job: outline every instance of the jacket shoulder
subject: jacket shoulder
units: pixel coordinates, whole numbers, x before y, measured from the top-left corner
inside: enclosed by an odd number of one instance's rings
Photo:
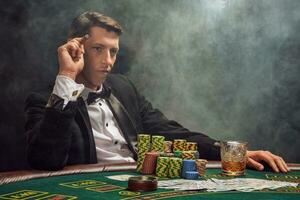
[[[132,91],[136,92],[136,89],[134,85],[125,75],[117,74],[110,74],[107,78],[104,84],[111,87],[114,90],[134,90]]]
[[[50,94],[46,93],[31,92],[27,97],[25,100],[25,110],[26,110],[30,107],[40,106],[44,106],[46,105]]]
[[[105,82],[109,83],[113,83],[124,82],[131,83],[129,79],[125,75],[119,74],[109,74]]]

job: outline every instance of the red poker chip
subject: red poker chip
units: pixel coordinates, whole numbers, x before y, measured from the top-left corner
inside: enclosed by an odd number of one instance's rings
[[[142,169],[141,173],[144,174],[154,174],[155,170],[156,170],[157,158],[159,155],[159,153],[157,152],[147,152],[145,155],[145,156]]]

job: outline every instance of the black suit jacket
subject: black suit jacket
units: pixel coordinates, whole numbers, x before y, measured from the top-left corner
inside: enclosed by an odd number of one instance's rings
[[[76,102],[69,102],[63,110],[52,107],[45,107],[50,94],[44,95],[33,93],[27,98],[25,107],[26,115],[26,124],[25,128],[27,133],[28,139],[27,153],[29,162],[32,167],[37,169],[56,170],[63,168],[65,165],[95,163],[97,162],[94,139],[88,113],[84,102],[82,98],[78,98]],[[203,134],[190,131],[174,121],[168,119],[158,110],[153,108],[150,102],[145,99],[144,96],[140,95],[134,86],[125,76],[112,74],[109,75],[104,83],[104,87],[111,87],[111,94],[107,101],[129,146],[129,149],[133,152],[135,160],[137,156],[136,149],[137,133],[144,133],[165,136],[167,140],[180,139],[184,139],[197,142],[200,155],[203,158],[217,160],[220,158],[219,151],[219,147],[214,145],[216,141]]]

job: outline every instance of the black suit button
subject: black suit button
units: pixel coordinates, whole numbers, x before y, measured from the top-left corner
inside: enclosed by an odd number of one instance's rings
[[[108,123],[106,123],[106,127],[108,127]]]

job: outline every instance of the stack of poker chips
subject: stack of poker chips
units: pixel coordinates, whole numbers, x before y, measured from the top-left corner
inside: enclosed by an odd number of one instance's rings
[[[152,174],[154,173],[156,169],[157,159],[159,155],[159,153],[157,152],[147,152],[145,155],[145,156],[142,169],[142,174]]]
[[[164,152],[167,153],[172,153],[172,146],[173,142],[171,141],[164,141]]]
[[[195,160],[196,159],[196,155],[197,151],[182,151],[182,154],[181,156],[183,159],[192,160],[190,159]]]
[[[152,138],[152,150],[158,152],[164,152],[164,145],[165,137],[163,136],[153,135]]]
[[[159,177],[167,177],[169,172],[169,169],[170,157],[158,157],[157,159],[156,174]]]
[[[182,170],[181,172],[181,176],[182,178],[191,179],[198,179],[198,172],[196,170],[196,165],[195,160],[183,160]]]
[[[187,142],[186,145],[186,150],[189,151],[197,151],[197,143],[195,142]]]
[[[186,149],[186,145],[187,141],[182,139],[175,139],[173,143],[173,152],[177,151],[175,150],[185,151]]]
[[[171,157],[169,163],[169,171],[168,176],[171,178],[179,178],[181,174],[182,160],[181,158]]]
[[[200,176],[204,176],[206,168],[206,165],[208,161],[204,159],[198,159],[194,162],[196,163],[196,168],[198,172],[198,173]]]
[[[138,150],[137,171],[143,174],[152,174],[156,173],[157,177],[165,177],[176,178],[180,177],[188,179],[198,179],[198,173],[203,172],[203,168],[200,167],[200,161],[198,161],[199,169],[196,166],[195,159],[199,159],[199,153],[197,150],[197,143],[193,142],[188,142],[183,139],[176,139],[172,142],[173,141],[165,141],[164,136],[160,136],[156,135],[152,136],[145,134],[139,134],[138,137],[138,145],[137,143]],[[200,172],[196,172],[197,168]]]
[[[139,172],[141,172],[145,156],[146,153],[150,150],[150,146],[151,142],[150,135],[144,134],[139,134],[138,137],[138,141],[137,145],[138,151],[137,170]]]

